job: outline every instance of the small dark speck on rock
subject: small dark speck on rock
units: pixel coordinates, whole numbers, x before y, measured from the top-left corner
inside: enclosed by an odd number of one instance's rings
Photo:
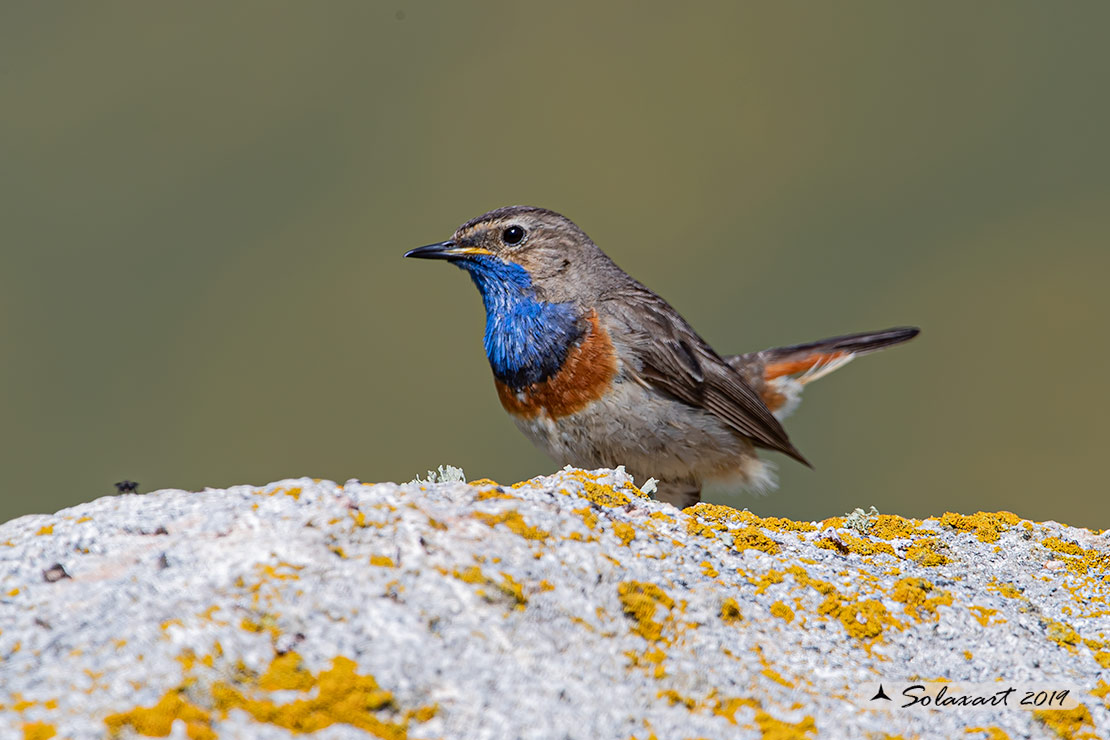
[[[158,567],[160,570],[165,569],[171,567],[167,556],[164,552],[159,555],[158,561]]]
[[[294,650],[306,639],[304,633],[296,633],[291,636],[285,635],[281,635],[275,645],[275,652],[279,655],[284,655]]]
[[[72,578],[63,565],[59,563],[56,563],[43,571],[43,576],[46,582],[51,583],[64,579]]]

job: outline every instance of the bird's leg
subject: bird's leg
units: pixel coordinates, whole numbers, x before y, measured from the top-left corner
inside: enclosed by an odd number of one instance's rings
[[[699,483],[688,481],[673,481],[671,482],[658,482],[655,496],[656,500],[669,503],[680,509],[695,505],[700,502],[701,487]]]

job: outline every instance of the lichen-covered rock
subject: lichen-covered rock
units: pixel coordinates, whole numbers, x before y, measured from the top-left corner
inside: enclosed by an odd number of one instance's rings
[[[489,481],[395,485],[296,480],[199,492],[172,491],[106,498],[49,516],[28,516],[0,526],[0,738],[284,738],[311,731],[319,738],[882,738],[1105,737],[1110,728],[1110,554],[1106,536],[1053,523],[1034,524],[1007,513],[945,516],[923,521],[863,513],[818,523],[794,522],[703,503],[683,512],[646,498],[622,471],[566,471],[507,488]],[[908,681],[1034,682],[1073,689],[1071,709],[1020,709],[1015,695],[1006,707],[906,708],[897,687]],[[882,681],[895,701],[869,701]]]

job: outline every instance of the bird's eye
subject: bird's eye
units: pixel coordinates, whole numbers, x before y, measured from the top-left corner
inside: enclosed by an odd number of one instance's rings
[[[518,226],[510,226],[503,231],[502,238],[505,244],[510,245],[515,245],[520,243],[525,237],[525,232],[523,228]]]

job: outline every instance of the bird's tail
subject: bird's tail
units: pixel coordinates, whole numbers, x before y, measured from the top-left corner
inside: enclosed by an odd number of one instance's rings
[[[842,367],[856,357],[907,341],[920,333],[916,327],[900,327],[877,332],[867,332],[835,337],[808,343],[776,348],[724,358],[729,364],[743,375],[750,385],[759,392],[764,402],[777,418],[783,419],[798,406],[804,386]]]

